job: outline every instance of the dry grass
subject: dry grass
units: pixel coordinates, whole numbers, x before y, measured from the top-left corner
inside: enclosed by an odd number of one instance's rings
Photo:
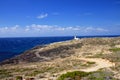
[[[31,77],[29,76],[35,77],[33,76],[41,75],[47,73],[54,74],[52,73],[57,73],[61,71],[68,70],[87,68],[87,67],[94,66],[95,64],[94,62],[84,61],[83,61],[78,58],[84,57],[99,58],[103,58],[115,63],[116,63],[116,66],[113,68],[112,69],[116,71],[120,72],[120,48],[118,47],[116,47],[116,45],[120,45],[120,38],[90,38],[88,39],[84,38],[86,39],[74,40],[64,42],[54,43],[55,44],[46,45],[41,47],[41,46],[34,47],[33,49],[29,50],[18,56],[7,61],[8,62],[3,62],[5,63],[3,64],[12,62],[21,63],[19,64],[12,64],[4,65],[0,67],[0,78],[13,77],[20,75],[24,75],[27,77]],[[38,52],[41,57],[37,57],[35,54],[35,52]],[[47,58],[51,58],[49,60],[45,59]],[[40,49],[43,48],[42,50]]]

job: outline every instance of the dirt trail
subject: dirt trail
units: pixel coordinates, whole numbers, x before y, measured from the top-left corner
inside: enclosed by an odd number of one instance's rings
[[[83,60],[91,62],[95,62],[96,64],[96,66],[89,67],[84,69],[75,69],[71,70],[63,71],[59,73],[54,74],[54,77],[50,77],[46,79],[39,79],[42,80],[49,80],[47,79],[55,80],[62,74],[64,74],[68,72],[77,71],[91,72],[96,71],[102,68],[111,67],[115,65],[114,63],[110,62],[107,60],[99,58],[80,58],[80,60]]]
[[[94,62],[98,65],[92,67],[86,68],[88,69],[81,69],[80,71],[90,72],[95,71],[96,71],[102,68],[111,67],[115,65],[114,63],[110,62],[107,60],[99,58],[81,58],[81,60],[90,61],[90,62]]]

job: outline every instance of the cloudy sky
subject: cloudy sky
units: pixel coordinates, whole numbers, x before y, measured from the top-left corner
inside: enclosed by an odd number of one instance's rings
[[[77,35],[81,36],[88,35],[120,35],[120,0],[0,0],[0,37],[30,37],[57,36],[70,36]]]

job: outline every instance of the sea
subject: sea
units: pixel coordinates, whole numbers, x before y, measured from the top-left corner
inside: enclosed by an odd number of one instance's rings
[[[71,40],[75,37],[71,36],[67,36],[63,37],[21,37],[7,38],[0,38],[0,62],[7,59],[11,58],[24,52],[25,51],[30,49],[38,45],[44,45],[56,42],[64,41],[69,40]],[[85,38],[100,37],[119,37],[119,35],[111,35],[109,36],[76,36],[79,38]]]

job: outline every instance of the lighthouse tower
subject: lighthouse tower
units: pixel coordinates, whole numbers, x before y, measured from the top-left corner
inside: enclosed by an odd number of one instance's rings
[[[77,40],[80,39],[75,36],[74,37],[74,40]]]

